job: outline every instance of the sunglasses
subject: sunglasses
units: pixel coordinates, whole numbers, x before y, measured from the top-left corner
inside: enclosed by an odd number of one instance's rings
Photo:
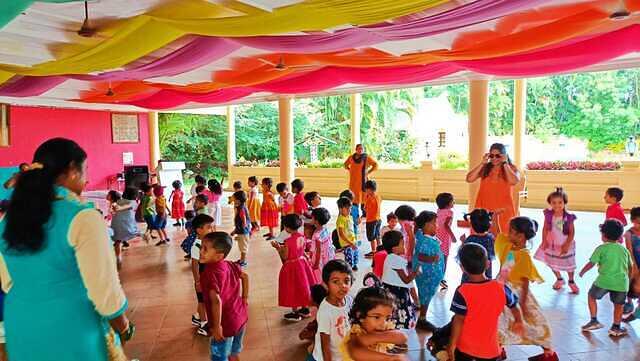
[[[501,156],[503,155],[490,154],[489,157],[490,159],[494,159],[495,157],[495,159],[503,157]]]

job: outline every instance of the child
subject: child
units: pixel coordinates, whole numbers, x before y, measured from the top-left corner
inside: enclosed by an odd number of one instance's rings
[[[350,215],[352,204],[348,198],[342,197],[337,200],[337,204],[339,211],[339,215],[336,221],[336,228],[341,248],[344,249],[345,261],[349,264],[353,271],[358,271],[359,251],[356,242],[356,237],[353,231],[353,221]]]
[[[324,208],[315,208],[312,212],[312,219],[314,227],[314,231],[311,237],[311,255],[310,259],[312,268],[315,274],[317,280],[322,279],[322,269],[326,263],[335,258],[335,251],[330,234],[325,225],[330,221],[331,217],[329,211]]]
[[[233,194],[234,204],[234,229],[231,235],[235,237],[241,255],[239,260],[235,261],[242,267],[246,267],[247,265],[246,257],[248,252],[251,229],[251,221],[249,217],[249,212],[246,206],[246,193],[243,191],[238,191]]]
[[[380,238],[380,234],[381,222],[380,213],[382,198],[376,193],[377,189],[377,183],[373,180],[368,180],[364,186],[365,191],[364,206],[366,233],[367,239],[370,243],[371,251],[364,256],[367,258],[372,258],[377,248]]]
[[[185,253],[184,259],[188,261],[191,259],[191,248],[197,238],[197,235],[193,229],[192,222],[195,217],[195,212],[191,210],[187,210],[189,211],[185,211],[185,217],[186,221],[185,225],[185,229],[187,233],[187,237],[182,241],[180,247]]]
[[[372,269],[374,274],[380,279],[382,278],[384,263],[388,255],[381,243],[377,246],[372,262]],[[380,236],[381,238],[388,232],[392,230],[401,231],[401,228],[398,222],[397,216],[392,212],[386,215],[387,221],[387,225],[381,229]]]
[[[158,246],[165,244],[169,244],[170,240],[165,230],[169,213],[165,196],[164,195],[164,187],[157,184],[153,186],[153,192],[155,197],[156,219],[156,225],[157,229],[161,235],[161,239],[155,244]]]
[[[574,239],[575,233],[574,222],[577,217],[566,210],[566,205],[568,202],[568,197],[562,188],[555,188],[557,190],[548,195],[547,202],[551,207],[544,210],[544,216],[545,218],[542,237],[542,242],[538,250],[535,255],[535,258],[542,261],[550,267],[557,279],[552,287],[555,291],[561,289],[565,283],[560,272],[564,271],[568,273],[568,284],[572,294],[579,294],[579,289],[574,280],[574,274],[576,266],[575,257],[575,243]]]
[[[282,307],[291,307],[293,311],[284,315],[284,320],[299,322],[304,317],[308,317],[310,313],[308,308],[310,297],[309,291],[311,285],[318,283],[314,274],[308,261],[304,256],[304,247],[305,243],[304,236],[298,232],[302,222],[298,216],[293,213],[284,217],[283,222],[286,230],[290,235],[285,241],[283,245],[273,240],[272,245],[278,252],[283,263],[282,267],[279,274],[278,305]]]
[[[631,300],[631,296],[636,298],[640,296],[640,275],[639,271],[640,263],[640,207],[631,208],[630,215],[632,226],[624,234],[625,243],[626,247],[632,256],[633,266],[634,271],[631,275],[630,287],[628,300],[624,307],[625,309],[623,313],[628,315],[622,321],[628,322],[632,321],[639,317],[640,317],[640,307],[637,308],[635,313],[631,314],[633,311],[633,304]]]
[[[606,190],[604,197],[605,202],[609,205],[606,211],[605,219],[615,219],[621,222],[623,226],[627,226],[627,220],[622,205],[620,203],[624,195],[623,189],[616,187],[611,187]],[[622,242],[622,239],[619,241]]]
[[[281,232],[284,228],[282,223],[283,217],[287,215],[293,213],[293,209],[294,197],[289,191],[288,187],[286,183],[279,183],[276,185],[276,189],[279,195],[278,202],[278,207],[280,211],[281,215]]]
[[[278,225],[278,207],[276,203],[274,195],[271,189],[273,184],[272,178],[264,177],[261,182],[263,197],[263,202],[261,206],[260,217],[261,226],[267,226],[270,232],[265,235],[267,242],[275,238],[275,230]]]
[[[238,265],[228,261],[226,259],[232,247],[232,239],[226,232],[214,232],[206,235],[202,240],[202,246],[200,254],[200,263],[206,265],[205,269],[201,276],[201,284],[209,322],[211,337],[210,343],[211,351],[211,360],[216,361],[238,360],[238,356],[243,347],[243,339],[248,319],[248,307],[249,279],[247,274]]]
[[[306,203],[308,207],[306,211],[303,213],[302,217],[304,230],[304,234],[306,239],[311,239],[312,236],[315,230],[314,223],[312,218],[312,214],[313,210],[319,207],[321,203],[321,198],[319,193],[315,191],[305,193],[304,198]]]
[[[392,318],[397,329],[409,329],[414,328],[416,319],[415,310],[415,306],[410,295],[410,290],[413,286],[413,280],[418,276],[418,270],[413,270],[409,271],[407,259],[405,258],[406,252],[404,246],[405,242],[402,233],[395,231],[388,231],[382,239],[383,246],[388,255],[384,263],[383,274],[382,278],[383,286],[393,294],[396,299],[396,303]]]
[[[607,219],[600,227],[601,236],[603,244],[596,248],[589,261],[580,272],[580,278],[593,267],[598,264],[598,276],[589,291],[588,301],[591,320],[582,327],[582,331],[589,331],[605,327],[597,320],[597,301],[609,292],[610,301],[614,304],[613,323],[608,332],[610,336],[619,337],[627,334],[627,330],[620,325],[624,306],[629,288],[629,276],[632,272],[632,262],[628,249],[616,242],[623,234],[624,228],[621,222],[616,219]]]
[[[304,182],[300,179],[296,179],[291,182],[291,190],[294,195],[293,200],[293,213],[298,214],[296,215],[301,216],[306,212],[307,212],[308,206],[307,202],[305,200],[305,193],[303,192],[304,186]]]
[[[202,192],[202,191],[205,187],[206,179],[200,175],[196,175],[194,178],[194,182],[196,182],[191,186],[190,193],[190,197],[187,201],[187,204],[191,204],[195,201],[195,197]],[[202,187],[200,191],[199,193],[198,191],[198,187]]]
[[[199,194],[195,197],[194,206],[194,211],[196,215],[203,214],[208,214],[207,206],[208,202],[208,197],[204,194]]]
[[[351,190],[347,189],[340,193],[339,198],[345,197],[349,199],[352,203],[352,207],[350,211],[350,214],[352,218],[353,222],[354,233],[357,239],[359,232],[359,226],[361,221],[360,214],[360,209],[358,204],[353,204],[354,194]]]
[[[255,232],[259,230],[261,204],[259,199],[258,188],[257,189],[258,182],[257,177],[251,175],[248,179],[249,192],[248,193],[248,200],[247,204],[249,212],[249,216],[251,220],[251,233]]]
[[[187,234],[193,233],[192,224],[193,219],[196,215],[194,211],[192,210],[186,210],[185,213],[185,222],[184,227]]]
[[[416,212],[414,208],[410,206],[406,205],[401,205],[394,212],[397,218],[401,228],[400,232],[403,236],[404,241],[405,257],[409,262],[411,262],[413,255],[415,243],[414,222]]]
[[[107,212],[107,216],[105,216],[105,220],[109,221],[112,219],[113,207],[116,203],[118,201],[122,198],[121,194],[118,191],[114,190],[109,190],[107,194],[105,200],[106,200],[108,205]],[[102,210],[99,211],[102,213]]]
[[[182,181],[177,180],[172,183],[173,190],[170,195],[169,199],[172,205],[171,212],[172,216],[177,222],[173,225],[177,227],[184,226],[185,221],[184,216],[185,212],[184,195],[182,189]]]
[[[464,215],[464,219],[471,224],[472,234],[467,237],[463,235],[460,240],[465,244],[470,243],[480,244],[487,251],[488,263],[485,272],[486,279],[492,279],[492,262],[495,258],[495,237],[490,231],[492,224],[492,218],[493,214],[485,209],[481,208],[476,208],[470,213]],[[461,283],[464,283],[468,281],[468,274],[463,272]]]
[[[382,287],[373,286],[361,289],[356,296],[349,315],[351,324],[350,332],[343,340],[341,347],[344,361],[389,360],[407,360],[403,355],[388,353],[396,345],[406,344],[408,337],[400,331],[394,330],[394,324],[387,321],[393,311],[395,298],[391,293]]]
[[[387,221],[387,225],[383,227],[382,228],[380,232],[380,238],[384,236],[385,233],[391,230],[401,231],[401,228],[399,224],[398,219],[394,212],[389,212],[386,217]]]
[[[506,304],[514,318],[513,331],[521,334],[523,328],[522,315],[518,307],[518,298],[507,285],[486,277],[486,269],[489,263],[486,249],[480,245],[472,242],[461,246],[458,251],[458,260],[468,281],[460,285],[455,291],[450,309],[454,314],[451,337],[448,349],[450,360],[498,360],[501,355],[501,349],[498,337],[498,324]]]
[[[207,184],[207,189],[203,192],[207,197],[207,207],[208,213],[214,220],[213,228],[215,232],[222,224],[222,210],[220,202],[220,199],[222,195],[222,187],[220,183],[215,179],[210,179]]]
[[[192,225],[197,237],[190,250],[191,262],[191,267],[198,304],[197,307],[197,316],[192,314],[192,319],[191,321],[194,326],[198,327],[197,332],[199,335],[206,336],[208,335],[207,322],[207,315],[201,285],[201,274],[204,270],[205,266],[200,261],[200,253],[202,245],[202,239],[208,234],[212,232],[212,223],[214,222],[213,218],[206,214],[199,214],[192,220]]]
[[[159,233],[160,233],[157,226],[157,217],[155,203],[153,197],[152,188],[148,183],[143,183],[140,185],[140,189],[144,194],[141,201],[140,206],[142,209],[142,214],[145,221],[147,225],[147,229],[145,232],[145,238],[148,244],[149,237],[156,238],[153,234],[154,229]]]
[[[538,228],[537,222],[523,216],[510,219],[508,234],[501,234],[496,238],[495,249],[501,264],[498,280],[510,287],[518,297],[520,308],[524,317],[524,335],[520,334],[513,329],[514,322],[517,323],[512,314],[502,311],[499,334],[502,345],[535,345],[543,347],[544,353],[535,357],[542,361],[558,361],[558,356],[551,348],[551,334],[550,327],[529,287],[530,282],[543,282],[543,278],[538,273],[528,249],[526,249],[527,242],[535,236]]]
[[[316,317],[318,324],[318,329],[316,333],[313,351],[307,361],[342,361],[342,356],[339,349],[343,339],[349,332],[350,328],[350,324],[348,315],[352,302],[352,298],[348,295],[354,279],[352,271],[348,264],[341,260],[332,260],[325,265],[322,271],[322,279],[327,289],[327,295],[320,305]]]
[[[456,238],[451,228],[453,220],[453,213],[454,199],[452,193],[441,193],[436,196],[436,203],[438,207],[437,216],[437,231],[436,238],[440,241],[440,245],[444,258],[444,271],[446,274],[447,263],[450,247],[452,242],[456,242]],[[448,289],[447,281],[443,278],[440,285],[442,289]]]
[[[228,204],[233,205],[234,203],[233,194],[236,192],[243,191],[242,189],[242,185],[241,181],[234,181],[232,185],[233,192],[231,196],[228,197]]]
[[[437,232],[437,214],[429,211],[423,211],[415,218],[416,238],[416,245],[413,257],[413,268],[416,273],[420,268],[421,272],[416,278],[420,305],[420,312],[416,327],[433,332],[438,328],[428,321],[427,322],[426,315],[430,301],[434,297],[438,287],[444,276],[444,263],[446,258],[443,254],[439,240],[435,236]]]
[[[308,323],[305,327],[299,334],[299,340],[306,340],[311,342],[308,348],[308,352],[312,354],[314,346],[313,342],[317,331],[318,324],[316,319]],[[318,308],[327,295],[327,290],[323,284],[315,284],[310,287],[310,298],[312,307]]]
[[[121,253],[123,245],[139,235],[137,224],[135,218],[135,212],[137,192],[135,188],[126,188],[121,199],[117,200],[111,207],[113,214],[111,226],[114,232],[113,238],[114,242],[114,249],[118,267],[121,267],[122,258]]]

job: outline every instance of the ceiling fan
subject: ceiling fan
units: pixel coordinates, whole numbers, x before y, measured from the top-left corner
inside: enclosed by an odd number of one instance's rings
[[[78,31],[77,33],[79,36],[86,37],[92,37],[97,31],[97,29],[91,26],[89,19],[88,8],[88,1],[84,1],[85,17],[85,18],[81,27]]]
[[[612,13],[609,17],[610,19],[615,20],[624,20],[628,19],[631,15],[631,13],[627,8],[624,0],[620,0],[619,2],[620,4],[617,10]]]
[[[273,70],[278,71],[283,71],[291,69],[298,69],[313,68],[316,66],[314,65],[309,64],[303,65],[287,65],[284,60],[283,56],[280,56],[280,57],[277,63],[274,63],[266,59],[260,58],[258,58],[258,60],[265,64],[273,66]]]

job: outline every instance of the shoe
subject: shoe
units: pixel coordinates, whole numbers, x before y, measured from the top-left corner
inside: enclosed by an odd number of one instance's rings
[[[447,280],[442,280],[440,283],[441,289],[444,290],[448,289],[448,285],[446,281]]]
[[[186,260],[190,260],[191,258],[192,257],[188,254],[183,257],[185,261]]]
[[[596,321],[591,320],[586,324],[581,327],[582,331],[590,331],[602,328],[604,327],[604,325],[600,323],[596,320]]]
[[[374,254],[374,252],[370,252],[366,254],[363,256],[366,258],[373,258]]]
[[[609,330],[608,332],[609,336],[615,337],[619,337],[627,335],[628,332],[627,329],[621,326],[612,326]]]
[[[557,353],[553,352],[554,353],[544,353],[534,356],[528,358],[529,361],[559,361],[559,357],[558,357]]]
[[[568,285],[571,291],[569,292],[572,294],[579,294],[580,290],[576,284],[575,282],[568,281]]]
[[[309,308],[304,307],[304,308],[299,309],[297,313],[304,318],[310,317],[310,312]]]
[[[291,312],[284,315],[284,319],[291,322],[298,322],[302,320],[302,316],[299,313],[295,312]]]
[[[248,263],[245,261],[239,260],[238,259],[235,263],[239,265],[239,266],[243,268],[247,267]]]
[[[433,333],[437,328],[437,327],[425,319],[419,319],[416,324],[416,328],[422,329]]]
[[[125,241],[123,241],[122,244],[123,249],[129,248],[130,246],[129,242]]]
[[[561,279],[557,279],[555,283],[554,283],[552,287],[554,290],[558,290],[562,288],[564,285],[565,284],[564,279],[560,278]]]
[[[208,325],[206,321],[199,326],[197,330],[197,334],[200,335],[205,336],[205,337],[209,335],[208,330]]]
[[[196,315],[192,315],[192,317],[191,322],[193,326],[197,326],[199,327],[201,326],[201,322],[200,318],[195,316]]]
[[[623,316],[622,321],[626,323],[629,323],[635,320],[636,320],[636,316],[633,314],[628,315],[630,316],[624,317]]]
[[[166,240],[165,238],[165,243],[168,244],[172,243],[171,242],[171,241],[168,237]]]
[[[180,227],[181,225],[181,223],[179,222],[177,222],[172,225],[175,227]]]
[[[633,303],[628,301],[628,302],[625,303],[623,307],[623,317],[633,313],[634,312],[634,308]]]

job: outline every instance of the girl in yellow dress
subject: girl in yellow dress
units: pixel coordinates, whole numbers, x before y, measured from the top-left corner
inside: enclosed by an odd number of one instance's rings
[[[260,223],[261,203],[259,199],[258,192],[258,179],[254,176],[250,176],[248,180],[249,191],[247,205],[249,211],[249,215],[251,222],[252,228],[251,233],[258,231],[260,227]]]
[[[529,287],[530,282],[540,283],[544,281],[538,272],[533,262],[531,255],[526,247],[528,241],[534,237],[538,229],[537,222],[527,217],[514,217],[509,223],[509,229],[507,234],[503,233],[498,236],[495,242],[495,250],[501,266],[498,279],[504,282],[516,293],[519,299],[519,305],[522,311],[524,324],[524,333],[520,334],[513,331],[514,317],[506,308],[500,317],[499,330],[499,337],[502,345],[535,345],[543,347],[544,353],[536,356],[534,360],[547,361],[558,360],[558,355],[551,349],[551,332],[550,327]]]

